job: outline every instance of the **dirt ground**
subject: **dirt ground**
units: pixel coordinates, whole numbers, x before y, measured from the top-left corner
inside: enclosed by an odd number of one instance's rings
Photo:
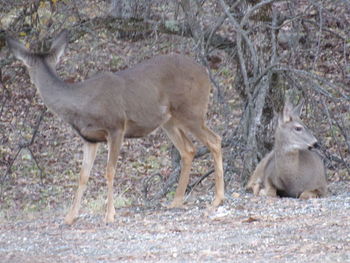
[[[224,205],[215,210],[208,209],[206,205],[211,197],[210,193],[199,200],[190,199],[184,209],[168,209],[164,207],[130,207],[117,209],[116,223],[106,225],[102,221],[103,215],[84,212],[73,226],[62,225],[65,211],[53,211],[49,214],[45,213],[31,220],[22,220],[0,224],[0,262],[7,262],[166,262],[350,262],[350,203],[349,182],[334,182],[330,184],[330,195],[326,198],[304,201],[286,198],[282,199],[262,197],[255,197],[238,187],[229,192]]]

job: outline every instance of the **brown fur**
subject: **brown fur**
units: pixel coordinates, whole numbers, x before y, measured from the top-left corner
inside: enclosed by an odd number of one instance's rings
[[[302,122],[299,117],[302,108],[302,104],[293,109],[291,105],[287,103],[284,109],[283,115],[279,118],[279,122],[275,135],[275,142],[274,149],[261,160],[249,180],[246,188],[252,190],[255,195],[281,196],[305,199],[325,196],[327,192],[325,169],[324,165],[320,157],[317,153],[310,149],[317,143],[316,139],[308,130]]]
[[[179,151],[182,158],[180,180],[171,206],[181,206],[189,178],[189,174],[195,149],[187,134],[190,132],[209,148],[213,155],[215,168],[216,192],[213,206],[217,206],[224,200],[224,189],[221,148],[221,138],[206,126],[205,121],[211,85],[205,69],[186,56],[178,55],[159,56],[141,63],[132,68],[115,73],[105,72],[79,83],[71,84],[63,82],[56,74],[55,67],[67,44],[67,32],[63,31],[53,42],[51,50],[48,54],[33,55],[21,44],[12,38],[8,38],[8,44],[15,55],[25,63],[28,68],[31,79],[38,89],[45,104],[53,111],[72,126],[84,140],[84,158],[80,175],[79,186],[71,208],[65,219],[66,224],[72,224],[77,216],[81,201],[97,150],[97,142],[107,142],[109,148],[106,174],[108,191],[107,196],[107,203],[106,222],[114,221],[113,190],[113,180],[117,158],[122,142],[124,138],[136,138],[145,136],[160,126],[167,134]]]

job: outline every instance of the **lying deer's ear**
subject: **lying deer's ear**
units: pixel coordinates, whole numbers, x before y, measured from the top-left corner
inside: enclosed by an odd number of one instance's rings
[[[32,63],[31,54],[30,52],[24,45],[14,38],[9,36],[6,36],[6,39],[7,45],[17,59],[21,60],[27,67],[30,67]]]
[[[300,103],[300,104],[295,107],[292,112],[293,116],[298,117],[300,117],[302,111],[304,106],[305,100],[303,99]]]
[[[55,62],[57,63],[62,55],[63,55],[65,49],[68,43],[68,30],[65,29],[60,32],[53,41],[51,47],[50,51],[51,55],[55,58]]]
[[[283,123],[286,123],[292,121],[293,106],[292,105],[289,101],[290,100],[287,100],[284,107],[283,111],[282,118]]]

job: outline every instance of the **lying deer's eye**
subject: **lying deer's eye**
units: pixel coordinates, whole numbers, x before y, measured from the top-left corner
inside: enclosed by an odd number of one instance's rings
[[[302,131],[302,127],[298,127],[300,126],[294,128],[296,129],[294,130],[298,131]]]

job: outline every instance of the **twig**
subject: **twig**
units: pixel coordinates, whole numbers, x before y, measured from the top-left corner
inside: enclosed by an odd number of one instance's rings
[[[342,152],[339,148],[339,144],[337,141],[337,136],[334,135],[334,133],[333,129],[331,129],[331,133],[333,138],[333,140],[337,142],[336,144],[338,149],[338,152],[340,156],[340,160],[341,158],[343,165],[344,163],[346,167],[349,173],[350,173],[350,168],[346,161],[344,159]],[[321,98],[321,101],[324,109],[325,109],[329,125],[332,127],[332,120],[335,120],[334,116],[333,119],[324,100],[324,98]],[[347,137],[344,133],[343,135],[346,141],[347,139]],[[337,124],[338,128],[341,128],[341,126]],[[341,131],[343,130],[341,129],[340,129]],[[348,145],[349,147],[349,144]]]
[[[247,91],[247,96],[249,97],[250,95],[248,91],[250,90],[250,89],[247,72],[243,57],[242,46],[241,47],[242,36],[245,41],[251,54],[253,66],[254,77],[257,77],[256,76],[258,72],[258,61],[256,53],[256,51],[253,46],[246,33],[242,28],[241,26],[232,15],[228,7],[223,0],[219,0],[221,6],[228,17],[232,25],[234,25],[236,32],[237,30],[236,42],[239,59],[241,68],[241,72],[243,76],[244,83]]]
[[[12,167],[17,158],[18,158],[19,154],[22,150],[22,149],[27,148],[30,152],[37,166],[40,171],[40,177],[42,181],[42,170],[39,166],[36,158],[35,158],[33,153],[30,147],[34,142],[36,136],[40,125],[45,113],[46,113],[46,107],[41,113],[35,126],[34,129],[33,133],[29,142],[24,141],[24,142],[19,143],[17,152],[16,153],[14,157],[9,164],[4,176],[2,177],[2,181],[3,183],[5,179],[11,172]]]
[[[145,200],[147,201],[151,201],[153,199],[148,197],[149,193],[150,186],[153,182],[155,179],[159,179],[162,184],[164,183],[164,180],[160,173],[159,173],[152,175],[146,178],[143,183],[143,187],[142,192]]]
[[[347,100],[350,101],[350,96],[348,96],[338,91],[338,87],[324,78],[321,77],[316,74],[303,70],[299,70],[294,68],[280,67],[279,67],[272,70],[277,71],[281,71],[290,72],[303,76],[308,77],[310,81],[311,80],[314,79],[320,81],[320,82],[325,84],[330,87],[334,90],[337,90],[342,97]],[[324,89],[319,86],[317,86],[317,91],[324,95],[325,96],[331,98],[336,101],[339,101],[339,99],[331,95],[328,91]],[[341,84],[337,83],[339,86],[343,86]]]
[[[188,186],[186,190],[187,193],[191,192],[192,190],[206,178],[215,171],[213,170],[215,169],[213,169],[209,171],[196,180],[195,182],[189,185]]]

